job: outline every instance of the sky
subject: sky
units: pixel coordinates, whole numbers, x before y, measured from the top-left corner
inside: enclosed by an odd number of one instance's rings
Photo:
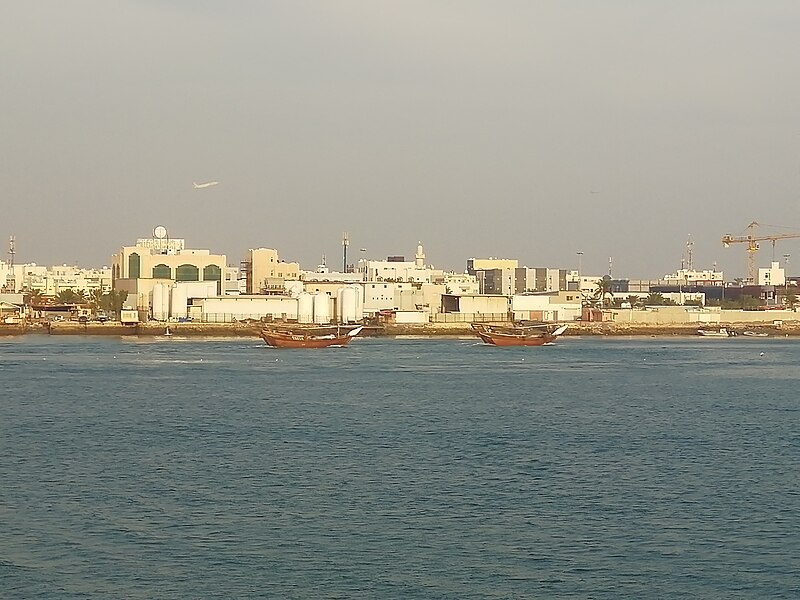
[[[679,268],[691,235],[694,268],[724,268],[727,278],[745,276],[746,252],[742,243],[723,249],[722,234],[740,235],[755,220],[761,234],[800,233],[800,4],[794,0],[573,0],[338,0],[334,1],[86,0],[5,1],[0,8],[0,257],[7,260],[7,239],[16,236],[16,263],[108,265],[112,254],[161,225],[189,246],[227,255],[229,264],[238,264],[250,247],[273,247],[284,258],[312,270],[325,254],[330,268],[342,268],[341,233],[350,233],[349,259],[411,256],[422,241],[428,264],[462,272],[469,257],[517,258],[523,266],[581,269],[583,273],[606,274],[611,256],[613,277],[656,278]],[[800,238],[778,241],[776,259],[800,272]],[[757,255],[762,267],[772,259],[768,241]],[[213,180],[220,185],[195,190],[191,184]]]

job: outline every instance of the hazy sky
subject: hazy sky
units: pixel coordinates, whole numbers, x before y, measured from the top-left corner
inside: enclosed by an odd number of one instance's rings
[[[513,257],[530,266],[576,268],[579,250],[584,273],[604,274],[613,255],[614,276],[657,277],[678,268],[689,233],[693,236],[695,268],[710,268],[715,260],[730,278],[745,274],[746,254],[741,244],[724,250],[719,240],[724,233],[740,234],[752,220],[784,228],[761,228],[767,233],[800,231],[800,3],[795,0],[379,1],[39,0],[28,2],[1,0],[0,13],[0,256],[6,260],[8,236],[17,236],[17,262],[107,264],[111,254],[161,224],[191,247],[212,249],[238,264],[248,247],[275,247],[283,258],[312,269],[325,253],[331,267],[341,268],[341,233],[350,232],[350,257],[412,256],[420,239],[430,264],[462,271],[467,257]],[[778,242],[777,256],[789,253],[800,270],[800,239]],[[195,191],[192,181],[220,180],[217,186]],[[769,263],[772,247],[763,243],[758,262]]]

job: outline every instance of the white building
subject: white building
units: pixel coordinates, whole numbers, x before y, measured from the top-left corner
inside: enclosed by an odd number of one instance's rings
[[[785,270],[781,268],[779,262],[773,261],[771,264],[770,268],[758,268],[757,285],[764,286],[782,286],[786,285]]]
[[[325,256],[322,261],[315,271],[300,271],[300,280],[308,282],[333,282],[352,283],[364,281],[364,273],[354,272],[342,272],[330,271],[326,264]]]
[[[112,288],[112,270],[107,267],[99,268],[83,268],[76,266],[65,265],[55,266],[41,266],[34,263],[28,264],[16,264],[12,266],[0,260],[0,289],[4,288],[11,292],[18,293],[22,291],[37,291],[46,296],[54,296],[63,291],[69,289],[76,292],[83,292],[87,297],[96,291],[104,294]]]
[[[447,273],[444,277],[444,284],[446,289],[445,293],[455,295],[460,295],[464,294],[473,295],[480,293],[480,288],[477,276],[466,273]]]
[[[674,274],[669,274],[664,276],[664,280],[667,285],[694,285],[706,286],[715,285],[722,286],[724,281],[723,272],[719,272],[715,270],[704,270],[700,271],[684,269],[680,269]]]
[[[237,296],[224,296],[195,299],[189,307],[189,316],[193,321],[208,322],[230,322],[251,319],[298,320],[298,313],[299,299],[287,296],[255,295],[241,295]]]
[[[406,282],[429,283],[441,283],[444,279],[444,272],[425,265],[425,256],[421,242],[417,248],[414,261],[406,261],[404,257],[400,256],[389,257],[386,261],[381,261],[362,259],[358,262],[358,271],[365,282]]]

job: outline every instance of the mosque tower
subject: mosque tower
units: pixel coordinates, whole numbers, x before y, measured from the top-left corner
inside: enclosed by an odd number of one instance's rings
[[[418,243],[417,251],[415,257],[415,267],[418,269],[424,269],[425,263],[424,265],[425,256],[421,242]]]

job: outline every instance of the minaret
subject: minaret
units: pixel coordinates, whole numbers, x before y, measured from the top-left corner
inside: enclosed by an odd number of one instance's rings
[[[425,256],[421,242],[418,243],[417,251],[415,257],[415,267],[418,269],[424,269],[425,263],[424,265]]]

